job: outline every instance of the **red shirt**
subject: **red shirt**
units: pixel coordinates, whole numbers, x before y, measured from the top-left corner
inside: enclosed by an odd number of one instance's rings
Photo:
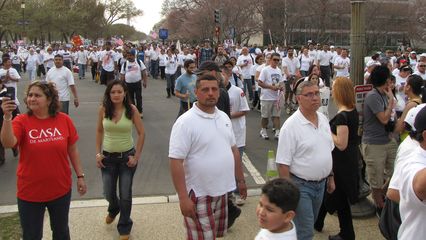
[[[72,183],[71,176],[71,171],[68,154],[68,147],[74,144],[78,139],[78,134],[72,121],[67,114],[59,113],[54,117],[50,117],[46,119],[41,119],[25,114],[18,115],[12,122],[14,131],[20,151],[20,156],[17,171],[17,197],[23,200],[35,202],[42,202],[54,200],[64,195],[71,190]]]

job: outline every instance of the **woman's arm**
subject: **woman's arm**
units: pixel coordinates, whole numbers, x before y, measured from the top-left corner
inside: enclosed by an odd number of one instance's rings
[[[140,158],[144,143],[145,133],[143,123],[141,119],[141,117],[137,109],[133,104],[132,106],[133,116],[132,121],[135,126],[136,130],[138,134],[137,140],[135,148],[135,154],[133,157],[129,157],[129,160],[127,164],[130,167],[135,167],[137,163]]]
[[[405,107],[401,116],[397,121],[395,127],[395,132],[400,134],[401,133],[403,132],[405,127],[405,123],[404,122],[407,115],[408,111],[417,105],[415,102],[409,102]]]
[[[336,131],[337,134],[332,134],[333,141],[336,147],[341,151],[345,150],[347,148],[348,142],[349,130],[347,125],[338,125]]]
[[[102,107],[100,107],[98,114],[97,128],[96,137],[96,164],[98,168],[103,168],[105,167],[102,162],[102,161],[104,157],[102,153],[102,145],[104,134],[103,124],[104,112],[104,108]]]
[[[3,122],[0,135],[1,142],[4,148],[11,148],[15,146],[17,142],[17,139],[14,134],[12,126],[12,113],[16,108],[16,104],[15,106],[14,100],[9,100],[6,96],[5,98],[4,96],[3,101],[1,106],[4,114],[2,117],[3,117]]]
[[[77,190],[81,196],[85,194],[87,190],[87,187],[84,180],[84,173],[81,164],[80,156],[77,147],[76,143],[73,144],[69,146],[68,147],[68,155],[69,157],[74,170],[77,176]]]

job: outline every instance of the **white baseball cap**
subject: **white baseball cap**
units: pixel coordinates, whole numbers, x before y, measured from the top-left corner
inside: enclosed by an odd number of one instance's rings
[[[413,131],[415,131],[416,130],[414,126],[415,119],[418,113],[422,108],[426,106],[426,103],[424,103],[417,105],[417,106],[410,109],[407,114],[404,120],[404,122],[410,125]]]

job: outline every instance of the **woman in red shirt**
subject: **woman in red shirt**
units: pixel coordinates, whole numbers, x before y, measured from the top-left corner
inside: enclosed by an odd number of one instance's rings
[[[78,135],[72,120],[65,114],[59,112],[60,104],[57,91],[53,83],[35,82],[29,85],[25,99],[28,110],[26,114],[21,114],[12,120],[12,113],[16,106],[13,100],[4,98],[1,106],[4,114],[1,132],[1,142],[5,148],[19,147],[20,154],[17,172],[17,191],[18,207],[23,235],[23,239],[42,239],[44,214],[46,207],[49,212],[53,239],[70,239],[68,224],[68,218],[71,195],[72,181],[70,161],[77,176],[77,189],[80,195],[84,195],[87,190],[77,146]]]

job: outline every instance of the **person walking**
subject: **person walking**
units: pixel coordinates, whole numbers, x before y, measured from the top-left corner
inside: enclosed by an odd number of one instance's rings
[[[2,109],[4,114],[1,132],[1,142],[5,148],[19,146],[20,154],[17,172],[17,198],[20,221],[24,240],[31,239],[41,240],[43,236],[43,223],[46,207],[49,213],[53,239],[59,239],[70,240],[68,222],[72,185],[71,163],[77,177],[77,190],[80,195],[85,195],[87,188],[83,177],[85,177],[77,147],[77,142],[79,137],[71,118],[59,111],[60,105],[58,93],[53,83],[39,82],[34,82],[29,85],[24,101],[28,109],[27,113],[21,114],[12,120],[12,112],[16,109],[15,101],[3,97]],[[45,157],[47,152],[49,156]]]
[[[130,101],[127,87],[123,80],[113,80],[108,84],[103,97],[102,105],[99,110],[98,116],[96,138],[96,166],[101,169],[104,193],[105,197],[108,202],[108,213],[105,220],[106,224],[111,224],[120,212],[120,215],[117,227],[121,240],[125,240],[129,239],[133,223],[132,219],[130,218],[132,205],[132,193],[133,177],[140,159],[145,138],[145,133],[143,124],[138,110]],[[137,140],[135,145],[132,135],[132,130],[134,126],[137,132]],[[119,195],[117,198],[117,182]]]

